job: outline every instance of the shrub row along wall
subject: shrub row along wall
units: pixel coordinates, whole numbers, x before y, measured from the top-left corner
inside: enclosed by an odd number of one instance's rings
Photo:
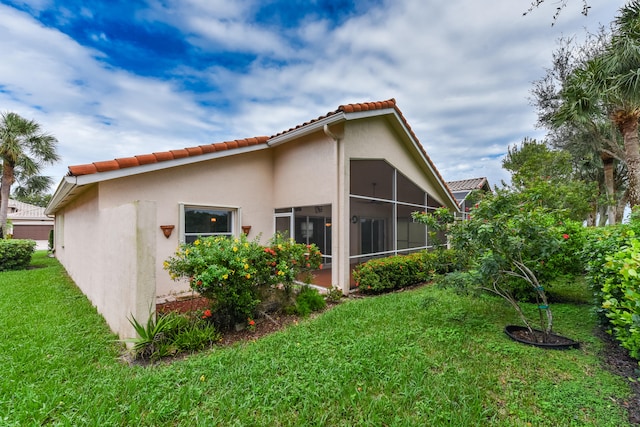
[[[451,249],[438,249],[433,251],[423,251],[405,255],[374,259],[359,265],[354,270],[353,275],[357,288],[364,293],[384,293],[430,280],[435,274],[444,274],[452,271],[457,267],[458,259],[455,251]]]

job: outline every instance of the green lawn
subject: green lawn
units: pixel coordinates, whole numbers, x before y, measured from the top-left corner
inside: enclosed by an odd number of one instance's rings
[[[511,310],[501,300],[490,298],[473,299],[430,287],[371,298],[349,300],[319,316],[262,339],[229,348],[218,348],[171,363],[147,367],[126,365],[120,361],[121,347],[100,316],[64,273],[58,262],[39,251],[33,259],[34,270],[0,273],[0,426],[60,425],[86,426],[423,426],[501,425],[506,426],[628,425],[626,415],[618,403],[631,393],[625,381],[601,369],[598,352],[602,344],[591,334],[595,324],[588,305],[554,304],[555,330],[582,342],[581,350],[547,351],[512,342],[502,331],[505,324],[518,322]]]

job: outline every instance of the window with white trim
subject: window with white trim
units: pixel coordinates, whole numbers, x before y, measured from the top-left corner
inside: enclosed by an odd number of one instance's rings
[[[185,205],[183,208],[183,234],[185,243],[193,243],[198,237],[217,236],[233,236],[235,216],[236,212],[235,209],[204,206],[193,206]]]

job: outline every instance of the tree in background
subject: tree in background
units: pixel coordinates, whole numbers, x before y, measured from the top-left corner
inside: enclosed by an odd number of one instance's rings
[[[640,60],[640,0],[634,0],[621,9],[613,24],[611,39],[605,45],[604,50],[589,58],[569,73],[559,94],[559,106],[551,118],[551,122],[557,127],[567,123],[602,123],[603,119],[608,119],[621,136],[623,143],[623,160],[627,169],[628,200],[631,207],[640,205],[640,145],[638,139],[638,122],[640,118]],[[616,157],[612,151],[612,157]]]
[[[547,69],[544,77],[534,82],[531,101],[538,111],[538,125],[547,129],[546,142],[553,148],[568,151],[572,155],[571,160],[574,171],[583,181],[592,181],[598,183],[599,197],[589,218],[589,225],[595,225],[596,218],[600,218],[600,225],[604,225],[608,218],[609,224],[620,222],[627,201],[626,168],[624,161],[624,148],[621,135],[606,116],[579,113],[575,110],[571,117],[566,117],[561,121],[557,120],[558,113],[566,101],[563,97],[563,91],[574,72],[592,59],[604,53],[611,39],[611,33],[602,26],[596,34],[588,34],[584,43],[578,45],[573,38],[560,38],[558,42],[559,46],[553,53],[551,67]]]
[[[511,173],[511,191],[521,193],[525,199],[529,200],[534,204],[550,210],[562,210],[568,212],[567,216],[572,220],[583,221],[591,211],[597,196],[597,189],[595,183],[582,180],[579,172],[573,168],[570,153],[563,150],[552,150],[543,142],[539,142],[534,139],[525,138],[519,146],[508,147],[508,152],[503,161],[503,167]]]
[[[30,180],[34,183],[43,182],[37,178],[43,165],[52,164],[59,160],[56,150],[57,139],[53,136],[42,131],[40,126],[37,122],[23,118],[15,113],[9,112],[1,114],[0,121],[0,159],[2,163],[2,177],[0,183],[0,231],[4,232],[7,223],[8,205],[11,187],[18,176],[26,182]]]
[[[51,187],[53,183],[53,179],[51,177],[39,175],[23,178],[19,170],[15,172],[15,177],[14,188],[10,198],[18,201],[42,207],[46,207],[52,198],[52,194],[49,194],[48,191]],[[2,170],[0,166],[0,175]]]

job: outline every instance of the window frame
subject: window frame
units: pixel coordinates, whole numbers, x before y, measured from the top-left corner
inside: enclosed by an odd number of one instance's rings
[[[215,236],[222,236],[237,237],[238,233],[237,229],[240,222],[240,208],[235,206],[215,205],[210,204],[188,203],[179,203],[180,243],[187,243],[187,237],[194,236],[200,236],[204,237]],[[230,224],[228,232],[200,233],[186,233],[186,209],[199,209],[213,211],[226,211],[230,213]]]

